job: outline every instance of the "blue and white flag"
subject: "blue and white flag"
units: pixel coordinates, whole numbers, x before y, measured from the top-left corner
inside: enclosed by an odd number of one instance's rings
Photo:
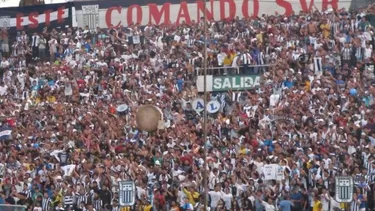
[[[9,127],[1,127],[0,130],[0,141],[3,141],[11,139],[11,135],[12,131]]]

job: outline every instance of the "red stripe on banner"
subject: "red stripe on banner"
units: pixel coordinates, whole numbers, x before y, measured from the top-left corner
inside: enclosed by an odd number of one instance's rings
[[[16,13],[16,29],[18,30],[22,30],[24,29],[23,22],[27,20],[28,20],[29,24],[28,27],[32,29],[36,28],[38,27],[40,23],[44,23],[49,26],[51,19],[51,14],[54,10],[45,10],[45,11],[41,13],[33,11],[31,11],[27,14],[21,13]],[[64,21],[65,10],[65,6],[61,6],[63,7],[60,7],[56,10],[57,14],[57,23],[63,23]],[[40,20],[39,16],[43,16],[44,14],[44,20]]]
[[[274,4],[270,1],[264,2],[260,0],[245,0],[241,1],[235,0],[220,0],[216,1],[212,0],[207,3],[206,11],[204,9],[204,2],[201,0],[195,1],[197,2],[183,1],[175,4],[174,1],[158,4],[158,2],[144,5],[142,3],[129,5],[129,2],[125,2],[121,4],[114,0],[117,4],[111,4],[116,6],[105,7],[111,5],[109,0],[105,3],[98,3],[90,2],[90,3],[99,5],[100,14],[104,13],[105,21],[104,20],[105,26],[101,24],[101,27],[110,27],[123,26],[135,24],[145,24],[150,23],[158,25],[161,24],[180,24],[184,22],[190,24],[194,21],[199,21],[202,16],[206,13],[208,19],[232,20],[238,16],[247,18],[260,16],[266,11],[268,15],[274,11],[284,11],[279,13],[279,14],[288,16],[301,10],[306,12],[311,10],[315,4],[315,0],[296,0],[292,2],[288,0],[274,0]],[[319,2],[321,8],[317,8],[323,10],[329,8],[338,8],[338,0],[323,0]],[[263,8],[271,4],[275,6],[271,8]],[[81,8],[77,8],[78,12]]]

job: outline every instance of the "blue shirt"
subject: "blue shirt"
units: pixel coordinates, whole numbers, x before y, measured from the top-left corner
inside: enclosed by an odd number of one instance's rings
[[[64,52],[64,56],[72,55],[74,52],[74,50],[70,48],[66,49]]]
[[[371,102],[372,98],[371,96],[364,96],[362,99],[363,102],[365,103],[366,107],[369,107]]]
[[[258,211],[264,211],[264,207],[261,201],[257,199],[255,202],[255,210]]]
[[[290,196],[292,200],[295,200],[300,202],[295,202],[296,207],[297,206],[300,206],[303,198],[302,194],[300,192],[296,192],[296,193],[291,194],[291,196]]]
[[[61,59],[65,57],[65,55],[66,54],[62,53],[57,52],[56,54],[55,52],[55,57],[57,58],[61,58]]]
[[[42,79],[39,79],[37,83],[37,85],[41,86],[40,87],[45,85],[46,84],[46,80]]]
[[[191,209],[193,207],[189,202],[187,204],[186,202],[183,206],[183,209]]]
[[[346,42],[351,42],[351,36],[347,35],[346,38]]]
[[[359,200],[360,198],[361,202],[359,208],[362,209],[362,208],[366,208],[366,202],[361,200],[365,199],[364,198],[362,194],[359,194],[358,197]]]
[[[46,189],[49,199],[50,198],[54,197],[53,196],[53,191],[49,188]]]
[[[289,89],[294,86],[294,82],[292,81],[287,80],[285,81],[284,82],[284,86],[288,87]]]
[[[272,142],[274,141],[270,140],[264,140],[264,145],[268,147],[268,151],[271,152],[273,151],[273,143]]]
[[[340,85],[341,83],[341,85],[346,83],[342,80],[336,80],[336,84]]]
[[[281,201],[279,206],[281,211],[291,211],[292,203],[292,202],[288,200],[285,200]]]
[[[54,86],[55,85],[55,81],[51,80],[52,81],[48,81],[48,85],[50,86]]]
[[[84,46],[85,49],[88,53],[91,49],[91,47],[90,43],[85,43]]]
[[[40,86],[38,85],[33,85],[32,88],[32,90],[38,91],[40,88]]]
[[[177,88],[178,86],[178,91],[182,91],[184,82],[182,79],[178,79],[176,82]]]
[[[336,72],[335,68],[331,66],[326,67],[324,68],[327,69],[334,77],[336,73]]]

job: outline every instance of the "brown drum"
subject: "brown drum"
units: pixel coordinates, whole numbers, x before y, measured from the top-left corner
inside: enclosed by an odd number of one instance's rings
[[[137,110],[136,117],[137,126],[140,130],[148,132],[152,132],[157,130],[158,128],[159,121],[163,119],[163,115],[160,109],[155,106],[149,105],[146,105],[142,106]]]

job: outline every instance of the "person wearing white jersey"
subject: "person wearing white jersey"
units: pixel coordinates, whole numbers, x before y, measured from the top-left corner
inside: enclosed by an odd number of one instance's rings
[[[329,208],[330,198],[329,194],[326,189],[322,189],[321,199],[322,205],[322,210],[325,211],[329,211]]]
[[[366,43],[366,45],[364,49],[364,57],[365,61],[366,59],[370,59],[372,54],[372,45],[371,47],[370,43]]]
[[[267,203],[266,201],[262,201],[262,205],[264,206],[265,210],[266,211],[276,211],[276,208],[272,200],[272,198],[268,197]]]
[[[214,189],[213,191],[209,191],[208,193],[210,197],[211,201],[210,205],[211,209],[216,210],[216,208],[220,199],[221,199],[222,195],[220,191],[220,184],[216,184]]]
[[[224,192],[222,192],[222,196],[221,197],[223,200],[225,204],[225,207],[228,209],[226,210],[231,210],[232,205],[232,201],[233,197],[232,193],[231,193],[229,188],[225,188]]]

